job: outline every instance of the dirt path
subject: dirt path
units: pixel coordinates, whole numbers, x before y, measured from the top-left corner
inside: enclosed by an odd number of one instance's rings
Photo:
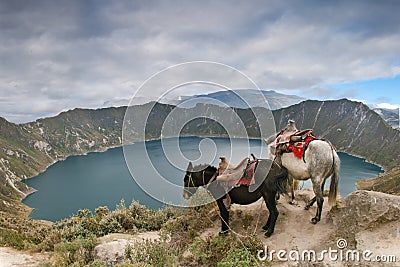
[[[342,237],[335,237],[337,234],[337,228],[331,220],[329,214],[330,209],[327,198],[325,198],[323,211],[321,221],[315,225],[311,223],[311,218],[315,216],[316,210],[316,204],[308,210],[304,209],[307,201],[314,195],[311,189],[298,190],[296,195],[297,205],[290,205],[287,198],[283,197],[278,201],[277,207],[280,213],[276,225],[274,234],[268,238],[264,238],[264,233],[261,228],[265,223],[268,217],[268,212],[265,205],[262,200],[247,206],[236,205],[232,205],[231,212],[233,214],[231,222],[232,229],[237,232],[242,233],[240,218],[248,214],[253,217],[249,229],[253,230],[257,224],[256,234],[267,248],[268,253],[275,250],[273,266],[327,266],[331,267],[342,266],[353,266],[351,262],[330,260],[326,254],[322,262],[306,263],[291,261],[284,262],[277,259],[277,251],[282,250],[287,251],[286,259],[291,251],[303,252],[312,250],[316,252],[316,258],[321,257],[321,251],[330,249],[340,251],[346,251],[348,248],[338,249],[337,241]],[[374,255],[397,255],[397,262],[393,263],[363,262],[361,266],[400,266],[400,244],[399,239],[400,235],[399,224],[397,220],[392,222],[379,224],[372,229],[364,230],[356,233],[356,237],[357,251],[373,250]],[[220,224],[219,219],[214,221],[214,225],[205,231],[200,238],[204,238],[208,235],[217,235],[220,229]],[[272,264],[267,258],[266,264]],[[238,218],[238,212],[243,214]],[[370,215],[379,217],[375,213]],[[341,222],[336,222],[339,226]]]
[[[37,266],[45,260],[46,260],[46,255],[38,253],[30,253],[26,251],[19,251],[12,248],[6,247],[0,247],[0,267],[10,267],[19,266],[30,267]]]
[[[313,249],[317,251],[328,249],[327,244],[335,240],[329,240],[330,236],[335,230],[333,223],[329,221],[327,216],[329,209],[327,198],[325,198],[325,204],[323,210],[321,221],[315,225],[311,223],[311,218],[315,216],[316,210],[316,204],[308,210],[303,209],[307,202],[313,195],[312,190],[305,189],[296,193],[297,204],[293,205],[288,203],[288,198],[282,197],[278,202],[277,207],[280,213],[276,225],[274,234],[269,238],[264,238],[264,233],[261,228],[267,220],[268,216],[268,212],[264,202],[261,200],[249,205],[232,205],[231,210],[232,213],[242,213],[241,218],[246,214],[250,214],[253,218],[249,229],[254,230],[257,224],[256,234],[259,238],[268,249],[268,252],[283,250],[287,251],[294,250],[300,251]],[[208,235],[217,235],[220,229],[220,223],[217,219],[213,226],[205,231],[200,238],[204,238]],[[243,233],[240,228],[240,220],[234,214],[232,217],[231,226],[234,231]],[[274,266],[299,266],[297,265],[292,265],[288,262],[282,263],[276,261],[276,253]],[[326,264],[323,266],[340,266],[342,265]]]

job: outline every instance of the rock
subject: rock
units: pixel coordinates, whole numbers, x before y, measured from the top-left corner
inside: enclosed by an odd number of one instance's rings
[[[379,192],[361,190],[352,193],[344,199],[344,207],[337,210],[337,212],[333,212],[334,222],[339,225],[346,224],[350,227],[352,232],[357,232],[364,229],[373,228],[382,224],[394,221],[400,221],[400,197]]]
[[[161,235],[157,232],[146,232],[144,233],[140,233],[136,235],[122,234],[110,234],[106,236],[99,238],[100,245],[96,246],[94,250],[94,258],[106,262],[110,264],[121,263],[124,259],[126,246],[130,245],[132,247],[138,242],[142,242],[147,240],[155,242],[161,239]]]
[[[373,256],[380,255],[390,255],[395,256],[399,261],[400,257],[400,196],[391,195],[379,192],[361,190],[352,193],[345,198],[343,204],[345,206],[331,211],[330,217],[337,229],[335,233],[336,238],[344,238],[347,242],[347,248],[362,251],[369,250],[373,252]],[[366,266],[380,266],[376,261],[371,265],[364,262]],[[388,263],[384,266],[399,266],[394,263],[393,265]]]
[[[50,151],[51,149],[51,145],[50,147],[49,143],[42,141],[36,141],[33,146],[34,146],[35,149],[42,151]]]
[[[95,259],[99,259],[105,262],[110,263],[119,263],[123,261],[124,259],[124,255],[126,247],[128,244],[133,245],[129,240],[123,239],[119,239],[117,240],[102,244],[95,247],[94,252],[94,257]]]

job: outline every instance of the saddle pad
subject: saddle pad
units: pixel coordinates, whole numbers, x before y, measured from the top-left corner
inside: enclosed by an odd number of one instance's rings
[[[231,186],[250,185],[255,184],[254,175],[257,164],[257,163],[256,159],[255,161],[249,161],[244,172],[242,177],[239,179],[235,181],[231,181],[230,186]]]
[[[314,136],[308,136],[304,141],[298,142],[291,144],[291,142],[288,146],[288,150],[292,151],[297,158],[301,159],[309,143],[315,139],[317,138]]]
[[[219,174],[216,179],[217,181],[226,182],[236,181],[236,182],[242,177],[247,165],[249,160],[247,157],[242,160],[238,165],[233,165],[228,162],[224,157],[221,157],[221,162],[220,162],[218,170]]]

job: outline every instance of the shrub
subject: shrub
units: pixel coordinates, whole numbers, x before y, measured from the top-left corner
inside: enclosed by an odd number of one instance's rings
[[[257,263],[254,257],[255,254],[252,255],[248,249],[242,248],[240,249],[233,249],[229,250],[226,257],[221,260],[218,264],[218,267],[242,267],[253,266],[257,265]]]
[[[6,229],[0,229],[0,245],[10,246],[21,250],[26,248],[28,241],[26,235],[20,232],[14,230]]]
[[[93,250],[96,244],[94,235],[89,237],[80,237],[72,241],[63,241],[59,243],[54,246],[55,258],[55,266],[69,266],[73,264],[77,266],[82,266],[87,264],[93,260],[92,255]]]
[[[124,232],[123,229],[123,228],[120,224],[117,219],[111,216],[108,216],[99,221],[99,231],[95,234],[98,236],[102,236],[106,235],[110,233],[119,233]]]
[[[206,207],[199,211],[193,208],[191,208],[182,212],[181,215],[170,220],[163,225],[161,229],[163,233],[170,234],[171,240],[169,244],[176,252],[179,255],[183,254],[185,250],[188,250],[188,245],[192,243],[195,237],[196,237],[205,229],[209,227],[211,223],[206,213],[209,211]]]
[[[100,220],[109,214],[110,212],[107,206],[102,206],[97,208],[96,207],[95,212],[97,220]]]
[[[242,261],[247,262],[256,263],[257,250],[262,249],[262,243],[255,235],[247,235],[243,237],[236,236],[231,234],[223,237],[219,236],[208,236],[205,240],[201,239],[196,240],[192,248],[193,260],[199,265],[204,265],[217,266],[217,264],[221,262],[222,266],[237,266],[235,265],[228,265],[232,262],[237,262]],[[238,265],[242,267],[247,265]]]
[[[178,257],[174,251],[170,248],[166,242],[160,242],[146,241],[144,242],[139,242],[135,243],[133,249],[132,258],[128,259],[129,260],[134,261],[134,263],[142,264],[145,263],[151,266],[178,266],[179,264]]]
[[[97,259],[93,261],[90,265],[90,267],[108,267],[107,263],[104,262],[100,260]]]
[[[57,229],[52,229],[54,230],[50,231],[43,241],[39,244],[38,248],[41,250],[46,251],[52,251],[54,250],[54,246],[62,241],[62,236],[61,232]]]

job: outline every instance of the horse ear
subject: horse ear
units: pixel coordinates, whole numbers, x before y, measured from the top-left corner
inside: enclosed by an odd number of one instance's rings
[[[187,169],[188,172],[190,172],[194,169],[193,168],[192,162],[189,162]]]
[[[276,153],[276,146],[272,145],[269,146],[269,151],[270,155],[275,155]]]

